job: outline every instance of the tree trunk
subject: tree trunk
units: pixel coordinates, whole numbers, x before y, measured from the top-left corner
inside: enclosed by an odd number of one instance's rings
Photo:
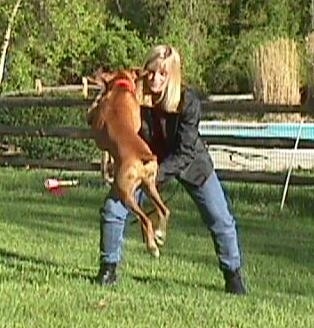
[[[11,34],[12,29],[15,17],[22,0],[17,0],[17,1],[11,14],[8,24],[4,39],[3,45],[0,62],[0,86],[2,83],[4,71],[5,61],[6,55],[10,40]]]

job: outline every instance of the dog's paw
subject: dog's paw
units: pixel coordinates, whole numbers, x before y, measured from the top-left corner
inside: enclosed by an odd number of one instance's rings
[[[160,257],[160,253],[159,249],[157,245],[154,246],[147,249],[154,258],[158,258]]]
[[[158,248],[158,247],[151,253],[154,258],[159,258],[160,256],[160,252]]]
[[[157,242],[157,245],[161,247],[164,246],[166,240],[166,236],[165,232],[164,232],[160,230],[155,230],[155,239],[154,237],[156,244]]]

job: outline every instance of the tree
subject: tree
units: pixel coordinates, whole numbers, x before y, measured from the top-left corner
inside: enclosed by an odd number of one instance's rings
[[[0,85],[2,84],[5,62],[7,51],[10,41],[11,36],[11,32],[13,27],[15,16],[16,16],[22,0],[17,0],[11,14],[5,34],[2,50],[1,54],[0,63]]]

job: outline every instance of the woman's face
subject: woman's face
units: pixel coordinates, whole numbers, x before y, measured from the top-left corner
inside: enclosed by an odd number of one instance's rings
[[[168,78],[168,74],[165,69],[159,68],[157,70],[153,70],[149,71],[149,73],[147,77],[147,84],[152,93],[157,94],[159,94],[163,92],[167,84]]]

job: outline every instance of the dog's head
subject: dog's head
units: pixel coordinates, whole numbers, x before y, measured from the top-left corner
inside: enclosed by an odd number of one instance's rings
[[[112,89],[115,81],[120,80],[126,80],[132,83],[133,89],[136,90],[137,82],[143,78],[148,74],[148,71],[135,67],[136,68],[124,69],[118,70],[110,72],[105,71],[101,68],[96,71],[92,76],[88,77],[89,82],[96,84],[104,88],[108,91]]]
[[[98,107],[99,102],[105,97],[107,96],[110,91],[113,87],[115,83],[119,83],[125,86],[139,98],[138,92],[142,88],[138,88],[138,82],[142,80],[148,73],[148,71],[136,67],[136,68],[125,69],[109,72],[105,71],[100,67],[93,75],[88,77],[88,81],[101,87],[101,89],[95,100],[92,104],[88,109],[87,114],[87,121],[90,126],[93,119],[95,111]]]

